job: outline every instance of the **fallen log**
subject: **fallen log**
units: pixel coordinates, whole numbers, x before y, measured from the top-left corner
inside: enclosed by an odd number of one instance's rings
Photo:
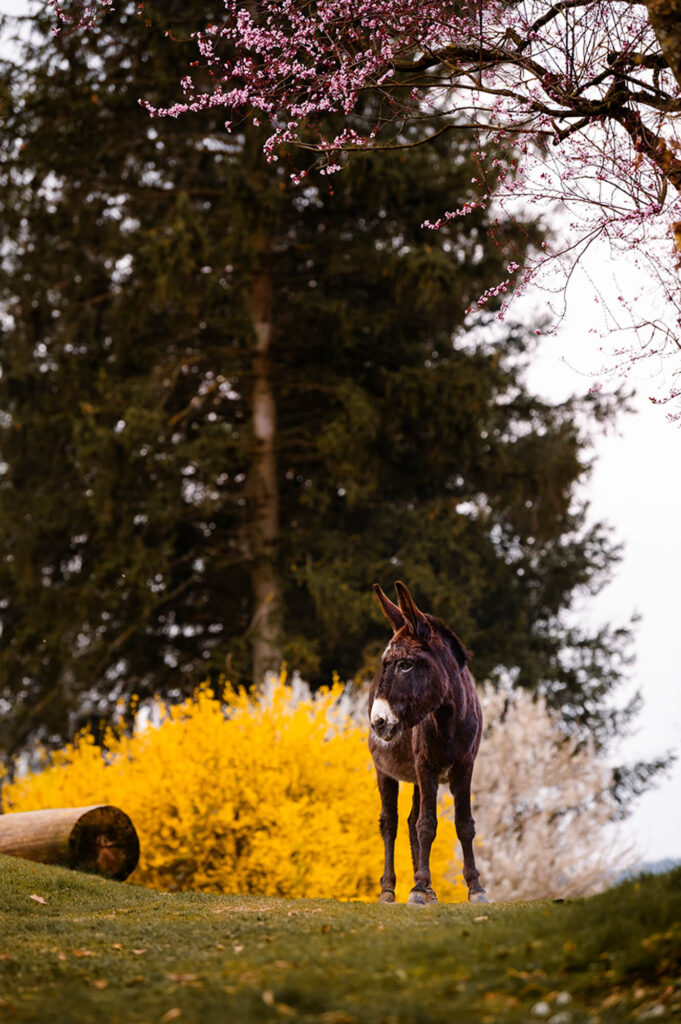
[[[124,880],[132,871],[139,860],[139,840],[132,821],[122,810],[109,805],[96,805],[87,807],[52,809],[0,814],[0,852],[39,862],[58,865],[85,872],[103,875],[116,880]]]

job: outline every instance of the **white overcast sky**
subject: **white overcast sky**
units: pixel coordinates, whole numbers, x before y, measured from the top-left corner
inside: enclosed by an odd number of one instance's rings
[[[664,409],[651,404],[647,396],[658,388],[659,379],[649,377],[659,368],[645,365],[629,382],[637,387],[636,415],[621,417],[617,433],[596,439],[596,466],[583,492],[591,503],[593,518],[611,523],[626,547],[615,581],[596,599],[583,606],[584,617],[595,623],[625,624],[634,611],[642,615],[636,642],[637,661],[632,671],[632,687],[641,689],[645,703],[634,734],[622,742],[614,760],[624,761],[651,758],[671,749],[681,755],[681,691],[676,643],[681,640],[679,589],[681,582],[681,484],[680,479],[681,427],[667,423]],[[594,296],[585,278],[573,283],[566,317],[558,336],[544,338],[529,374],[530,388],[556,401],[574,392],[583,394],[599,377],[597,372],[602,361],[597,337],[588,333],[595,316]],[[681,759],[670,775],[636,802],[634,812],[625,827],[643,861],[669,857],[681,859]],[[590,269],[600,288],[609,272],[609,253],[592,251]],[[0,0],[0,11],[16,15],[28,12],[28,0]],[[620,265],[617,272],[626,276],[626,265]]]
[[[597,597],[582,605],[584,617],[594,623],[625,624],[635,611],[643,617],[636,630],[636,662],[631,671],[632,689],[640,689],[645,702],[633,734],[619,745],[619,762],[631,762],[673,750],[681,757],[681,695],[679,661],[675,645],[681,640],[679,585],[681,581],[681,425],[666,421],[667,408],[650,403],[650,394],[659,394],[663,380],[670,380],[672,361],[666,366],[645,360],[624,383],[637,390],[633,402],[637,413],[620,417],[617,430],[604,438],[595,432],[596,465],[582,492],[590,502],[592,519],[612,523],[616,538],[624,542],[625,552],[613,582]],[[598,373],[610,343],[588,332],[598,321],[598,308],[587,275],[577,275],[568,297],[567,315],[556,337],[545,337],[528,378],[532,389],[555,400],[586,391],[595,383],[606,379]],[[668,857],[681,859],[681,760],[666,778],[634,803],[635,811],[625,828],[644,861]],[[614,263],[606,247],[591,251],[588,270],[602,293],[617,294],[623,284],[636,291],[641,283],[625,259]],[[604,385],[604,390],[617,387],[618,378]],[[636,347],[634,334],[628,340]],[[681,364],[681,353],[674,357]]]

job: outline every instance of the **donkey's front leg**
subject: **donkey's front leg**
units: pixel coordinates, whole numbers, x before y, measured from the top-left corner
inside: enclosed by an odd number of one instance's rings
[[[394,779],[386,775],[377,769],[377,779],[382,805],[379,821],[381,835],[383,839],[385,852],[384,869],[381,879],[381,892],[379,898],[381,902],[391,903],[395,902],[395,889],[396,879],[394,863],[394,851],[398,822],[398,797],[399,783]]]
[[[418,790],[415,790],[413,810],[418,806],[418,816],[415,826],[416,837],[418,841],[417,860],[415,864],[414,885],[409,895],[408,904],[416,905],[437,902],[437,897],[431,886],[431,877],[429,864],[431,847],[437,831],[437,803],[438,781],[437,773],[424,765],[418,769]],[[416,791],[418,791],[420,799],[417,805]]]
[[[473,841],[475,834],[475,825],[471,810],[470,792],[471,788],[472,767],[466,764],[461,766],[455,766],[449,774],[450,789],[454,797],[455,805],[455,824],[457,835],[461,844],[463,856],[463,876],[469,891],[468,898],[470,902],[479,903],[488,903],[487,895],[479,880],[479,873],[476,867],[473,849]]]

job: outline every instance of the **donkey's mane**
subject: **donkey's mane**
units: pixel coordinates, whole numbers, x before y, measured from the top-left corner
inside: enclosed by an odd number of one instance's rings
[[[426,617],[434,629],[441,634],[450,647],[458,665],[461,669],[468,663],[473,656],[473,652],[466,648],[453,631],[439,618],[430,614],[426,614]]]

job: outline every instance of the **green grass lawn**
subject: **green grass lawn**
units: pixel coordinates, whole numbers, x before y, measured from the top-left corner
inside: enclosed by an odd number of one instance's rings
[[[357,1022],[491,1024],[496,1021],[577,1024],[582,1021],[681,1021],[681,870],[624,884],[600,896],[561,903],[547,901],[519,904],[409,906],[190,894],[166,894],[0,856],[0,1021],[46,1024],[169,1022],[188,1024],[298,1020],[334,1024]]]

